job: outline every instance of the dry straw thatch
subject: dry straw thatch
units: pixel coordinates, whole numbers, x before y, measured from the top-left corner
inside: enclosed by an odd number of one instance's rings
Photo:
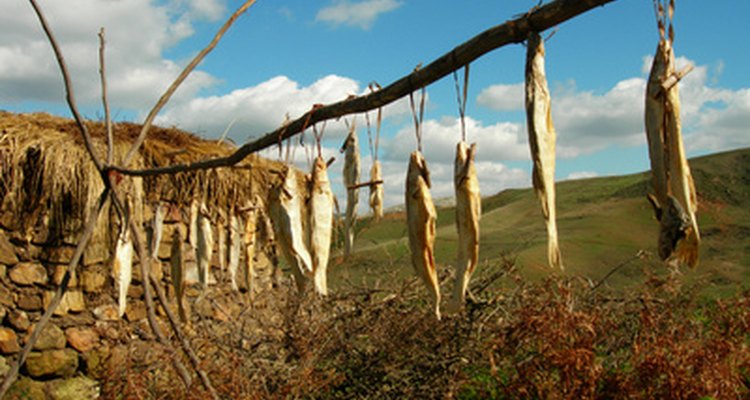
[[[85,220],[92,211],[103,186],[100,176],[86,151],[75,123],[71,120],[40,113],[28,114],[16,114],[0,111],[0,225],[7,230],[18,232],[26,241],[47,246],[74,244]],[[266,203],[268,187],[277,183],[281,164],[252,155],[234,167],[142,178],[124,177],[121,187],[128,197],[133,219],[142,224],[151,212],[150,205],[162,200],[186,211],[193,198],[203,200],[208,206],[212,219],[218,218],[219,210],[230,210],[234,207],[246,207],[255,196]],[[205,140],[175,128],[163,128],[153,127],[139,154],[130,166],[135,168],[163,166],[178,163],[186,163],[208,158],[228,155],[235,149],[231,143]],[[101,261],[107,257],[112,246],[118,220],[110,209],[100,219],[94,237],[84,257],[85,264]],[[119,123],[114,125],[114,148],[115,160],[121,159],[140,130],[141,125],[130,123]],[[96,152],[103,160],[106,151],[104,123],[89,122],[88,126],[94,139]]]

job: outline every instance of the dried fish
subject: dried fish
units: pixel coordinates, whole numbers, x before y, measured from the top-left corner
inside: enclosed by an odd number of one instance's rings
[[[232,211],[229,218],[229,242],[228,267],[232,290],[237,291],[239,290],[237,282],[237,272],[239,267],[241,247],[242,245],[242,224],[240,218]]]
[[[210,266],[213,250],[214,241],[211,223],[205,203],[201,203],[197,218],[197,237],[196,260],[200,285],[204,289],[208,286],[210,273]]]
[[[118,314],[121,318],[126,311],[128,289],[130,285],[132,278],[133,246],[127,223],[124,222],[117,240],[113,270],[115,284],[118,289]]]
[[[196,249],[198,245],[198,224],[199,204],[197,200],[193,199],[190,204],[189,213],[188,239],[190,246],[194,249]]]
[[[562,261],[559,247],[556,220],[555,189],[555,147],[556,135],[551,116],[551,103],[545,73],[544,59],[545,53],[543,41],[538,33],[534,32],[528,35],[527,48],[525,87],[525,101],[529,141],[533,163],[533,185],[542,207],[542,212],[546,222],[548,237],[548,262],[551,268],[563,269]]]
[[[244,265],[245,269],[245,281],[248,292],[252,298],[255,288],[255,281],[254,260],[255,256],[256,234],[257,217],[258,212],[255,206],[251,206],[248,210],[245,217],[244,236],[245,261]]]
[[[322,157],[317,157],[314,162],[311,178],[311,196],[309,204],[310,228],[310,249],[312,257],[314,282],[315,291],[321,295],[327,295],[327,268],[329,257],[333,224],[333,195],[328,177],[326,163]]]
[[[227,260],[228,256],[227,245],[227,213],[222,209],[220,209],[217,221],[217,254],[219,269],[223,275],[227,269]]]
[[[162,239],[165,216],[166,216],[167,207],[166,203],[158,202],[154,207],[154,216],[152,222],[152,235],[150,245],[150,251],[152,259],[157,259],[159,247],[161,243]]]
[[[454,182],[456,202],[456,221],[458,237],[458,249],[456,269],[456,277],[453,294],[449,307],[452,312],[458,311],[463,305],[469,282],[478,262],[480,232],[479,224],[481,216],[481,199],[476,169],[474,162],[476,151],[476,144],[468,146],[466,142],[462,141],[457,144],[454,168]]]
[[[383,216],[383,202],[384,192],[383,183],[378,184],[374,184],[370,186],[370,193],[369,202],[375,222],[379,221]],[[381,164],[379,160],[374,160],[371,168],[370,177],[370,181],[373,182],[381,181],[382,179]]]
[[[647,86],[645,108],[645,124],[651,164],[653,196],[649,197],[660,223],[659,252],[661,258],[676,266],[683,264],[693,267],[697,265],[700,235],[695,214],[697,210],[697,198],[693,180],[685,153],[681,131],[679,90],[676,84],[665,87],[665,82],[671,78],[676,77],[674,52],[672,44],[673,34],[671,25],[669,38],[665,34],[666,25],[671,22],[671,10],[668,16],[662,9],[658,17],[660,38],[652,65]]]
[[[347,203],[345,217],[345,224],[344,228],[345,232],[345,246],[344,251],[345,257],[348,257],[353,248],[354,238],[354,226],[357,216],[357,208],[359,200],[359,189],[351,187],[358,184],[360,176],[360,159],[358,138],[354,124],[352,124],[348,135],[342,148],[345,152],[345,158],[343,174],[344,178],[344,184],[347,189]]]
[[[412,264],[418,276],[420,276],[430,292],[434,305],[435,316],[440,320],[440,290],[437,276],[433,250],[436,233],[436,223],[437,215],[429,189],[431,185],[429,174],[425,159],[419,151],[411,152],[406,181],[406,190],[405,194],[409,244],[411,251]]]
[[[187,322],[188,318],[186,310],[184,306],[184,281],[185,275],[184,271],[182,250],[183,242],[182,234],[179,227],[175,227],[172,236],[171,252],[170,256],[171,276],[176,300],[180,317],[183,322]]]
[[[309,277],[312,273],[312,260],[305,242],[306,238],[304,234],[302,216],[303,197],[299,194],[296,173],[290,166],[283,173],[283,183],[274,189],[271,195],[271,202],[269,206],[269,213],[274,222],[273,227],[278,246],[286,260],[290,265],[300,292],[304,291]]]

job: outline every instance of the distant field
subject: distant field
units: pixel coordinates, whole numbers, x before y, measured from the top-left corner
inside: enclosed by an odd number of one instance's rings
[[[558,222],[561,248],[567,276],[579,276],[596,283],[620,264],[627,263],[606,279],[606,284],[620,290],[643,281],[643,268],[658,272],[665,272],[656,254],[657,224],[645,196],[648,186],[648,173],[629,175],[567,181],[557,184]],[[699,266],[694,270],[683,271],[688,281],[701,280],[704,284],[704,294],[709,296],[733,294],[741,287],[750,287],[750,148],[697,158],[690,161],[698,192],[700,205],[698,216],[703,239]],[[530,189],[511,189],[483,198],[480,275],[491,273],[502,257],[514,258],[521,274],[529,279],[538,279],[551,273],[546,264],[546,233],[538,202]],[[333,260],[330,276],[332,287],[342,278],[367,285],[388,285],[415,276],[409,263],[404,214],[399,212],[387,215],[385,219],[376,224],[368,219],[361,220],[354,255],[345,263],[339,257]],[[439,208],[436,256],[441,276],[452,274],[456,237],[453,207]],[[633,259],[641,249],[652,255],[646,259]]]

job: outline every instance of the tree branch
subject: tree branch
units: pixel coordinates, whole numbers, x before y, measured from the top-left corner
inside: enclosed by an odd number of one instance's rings
[[[105,122],[107,138],[107,164],[112,165],[114,158],[114,145],[113,132],[109,106],[107,96],[107,87],[104,50],[105,52],[105,32],[103,26],[98,34],[100,41],[99,55],[100,71],[100,75],[103,107],[105,115]]]
[[[428,65],[403,77],[382,89],[363,96],[354,97],[325,106],[315,107],[295,120],[265,135],[257,140],[243,145],[229,156],[204,160],[187,164],[176,164],[169,166],[148,169],[134,170],[118,167],[110,168],[127,175],[140,176],[153,176],[162,174],[184,172],[210,168],[228,167],[238,163],[250,154],[274,145],[303,131],[304,127],[350,114],[365,112],[382,107],[438,80],[489,52],[505,45],[524,42],[529,32],[546,30],[591,9],[616,0],[556,0],[519,17],[487,30],[451,50]]]

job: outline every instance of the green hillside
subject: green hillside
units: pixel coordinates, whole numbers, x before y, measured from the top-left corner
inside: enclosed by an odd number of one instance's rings
[[[648,173],[567,181],[557,184],[559,234],[566,275],[577,276],[597,282],[615,268],[626,263],[605,280],[608,286],[623,288],[643,282],[645,268],[658,273],[665,272],[656,254],[657,223],[645,196],[648,185]],[[695,269],[683,271],[688,281],[701,280],[707,294],[728,294],[743,286],[750,286],[750,201],[750,148],[691,159],[690,163],[696,183],[700,203],[698,215],[702,236],[700,265]],[[511,189],[483,199],[482,232],[479,274],[488,274],[499,265],[503,257],[514,259],[521,274],[534,280],[552,272],[546,265],[546,233],[538,202],[531,189]],[[368,285],[384,285],[412,277],[403,213],[393,213],[377,224],[366,219],[361,221],[354,255],[346,262],[334,259],[330,278],[333,284],[341,278]],[[456,237],[453,207],[439,209],[436,256],[441,276],[450,275],[455,254]],[[634,259],[639,250],[644,250],[651,255],[644,259]]]

